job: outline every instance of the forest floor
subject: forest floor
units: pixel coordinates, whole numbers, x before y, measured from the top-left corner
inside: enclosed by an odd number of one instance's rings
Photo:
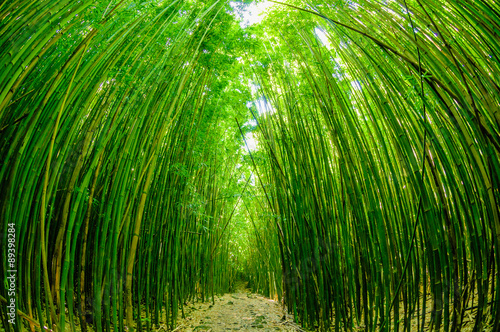
[[[212,302],[191,304],[184,308],[186,318],[178,320],[178,325],[173,331],[177,332],[185,331],[210,332],[227,331],[304,331],[298,325],[293,322],[293,317],[285,312],[279,302],[269,299],[257,294],[252,294],[246,287],[245,283],[239,283],[234,293],[224,295],[220,297],[215,296],[215,303]]]
[[[215,302],[191,303],[184,307],[185,319],[178,319],[178,326],[171,332],[200,332],[239,331],[306,331],[294,322],[293,315],[288,314],[280,303],[258,294],[251,293],[244,282],[237,282],[235,288],[235,292],[221,296],[215,296]],[[460,330],[462,332],[473,331],[477,309],[477,289],[472,301],[468,303]],[[426,299],[425,330],[430,332],[432,300],[428,292]],[[421,315],[415,315],[410,323],[410,331],[418,331],[421,323]],[[485,324],[481,330],[491,332],[492,328],[490,312],[491,308],[487,307],[485,316],[490,318],[484,320],[491,322]],[[354,326],[353,331],[365,331],[364,323],[360,321],[359,326]],[[404,316],[403,305],[399,309],[400,317]],[[445,330],[442,324],[440,331]],[[491,301],[491,295],[487,301]]]

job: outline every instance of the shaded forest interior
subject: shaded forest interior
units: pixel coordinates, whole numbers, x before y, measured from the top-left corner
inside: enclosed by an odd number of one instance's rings
[[[270,1],[174,0],[41,1],[19,0],[0,3],[0,222],[1,327],[6,331],[152,331],[164,326],[174,330],[186,303],[214,301],[215,296],[233,291],[235,280],[245,280],[252,291],[282,302],[304,329],[346,331],[460,331],[466,327],[472,331],[500,331],[500,47],[500,4],[493,0],[294,0]]]

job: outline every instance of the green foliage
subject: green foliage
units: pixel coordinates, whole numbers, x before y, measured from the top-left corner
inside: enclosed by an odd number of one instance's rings
[[[410,329],[411,319],[417,319],[419,331],[425,328],[425,310],[431,310],[430,328],[456,331],[461,328],[468,303],[479,303],[474,329],[498,328],[498,306],[489,306],[488,299],[498,298],[498,276],[494,271],[498,265],[500,157],[498,109],[500,66],[492,54],[497,52],[497,34],[488,29],[477,32],[483,23],[497,21],[497,13],[477,11],[492,4],[486,1],[465,6],[447,1],[426,3],[397,1],[382,4],[369,1],[357,1],[338,5],[316,2],[307,7],[286,5],[286,14],[269,15],[263,24],[268,36],[262,38],[271,59],[269,69],[256,71],[256,79],[276,112],[263,114],[259,119],[260,141],[268,156],[269,163],[257,167],[270,185],[266,190],[268,208],[280,217],[276,222],[281,250],[285,304],[305,326],[349,330],[364,324],[368,330]],[[324,32],[331,50],[318,38],[317,28]],[[432,308],[426,308],[427,293],[432,298]]]
[[[232,17],[224,12],[224,4],[217,2],[80,2],[51,1],[40,3],[2,3],[2,31],[0,121],[2,162],[0,170],[2,229],[10,222],[16,221],[19,280],[17,292],[18,309],[34,318],[38,325],[64,330],[77,324],[86,330],[85,315],[92,314],[96,330],[150,329],[161,322],[174,327],[178,311],[186,300],[196,298],[206,299],[216,292],[227,292],[236,270],[223,268],[229,259],[228,244],[229,234],[223,226],[231,220],[231,208],[237,198],[222,198],[223,189],[232,187],[239,146],[232,139],[237,131],[234,116],[245,122],[249,115],[243,102],[249,98],[246,85],[231,78],[239,51],[228,35],[228,48],[218,37],[224,29],[232,30],[235,38],[242,38]],[[4,262],[0,268],[3,276],[8,268]],[[237,96],[232,90],[237,88],[241,91]],[[219,114],[221,107],[227,114]]]

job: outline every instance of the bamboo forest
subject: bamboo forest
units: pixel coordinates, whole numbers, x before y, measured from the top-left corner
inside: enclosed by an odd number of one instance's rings
[[[0,1],[0,301],[0,331],[276,331],[500,331],[500,2],[493,0],[49,0],[4,0]]]

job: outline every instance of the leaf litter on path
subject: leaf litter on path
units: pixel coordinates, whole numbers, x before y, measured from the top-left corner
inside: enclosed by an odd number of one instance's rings
[[[287,314],[283,309],[278,302],[264,297],[260,295],[250,293],[240,289],[238,293],[226,294],[220,297],[215,297],[215,303],[210,302],[193,304],[185,309],[186,318],[179,320],[177,328],[174,331],[196,332],[209,331],[215,332],[224,331],[303,331],[300,327],[293,322],[293,316]]]

